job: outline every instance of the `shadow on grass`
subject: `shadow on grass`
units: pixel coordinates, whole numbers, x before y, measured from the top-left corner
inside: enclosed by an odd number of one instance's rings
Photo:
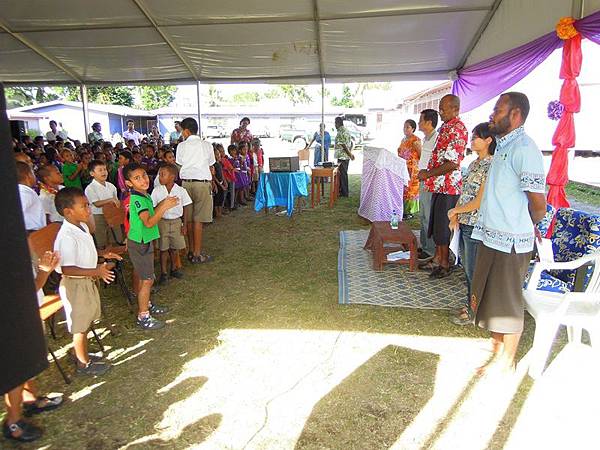
[[[317,403],[307,421],[296,446],[297,449],[335,448],[378,449],[389,448],[410,424],[433,395],[439,355],[391,345],[378,352]],[[419,370],[415,370],[413,363],[418,363]]]

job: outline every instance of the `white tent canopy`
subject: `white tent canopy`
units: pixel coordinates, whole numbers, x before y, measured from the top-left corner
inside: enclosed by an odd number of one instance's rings
[[[172,0],[63,0],[56,2],[41,0],[4,1],[0,10],[0,81],[11,84],[85,84],[207,81],[212,82],[297,82],[423,79],[443,79],[453,70],[485,59],[525,43],[552,30],[561,16],[588,14],[600,8],[600,0],[492,0],[293,0],[220,0],[216,1]]]

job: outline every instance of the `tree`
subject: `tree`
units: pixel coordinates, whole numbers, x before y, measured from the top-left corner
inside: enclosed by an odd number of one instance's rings
[[[331,98],[331,104],[334,106],[339,106],[349,108],[353,108],[358,106],[355,101],[355,96],[348,85],[344,84],[342,88],[342,95],[339,99],[336,95]]]
[[[37,103],[42,103],[58,99],[60,97],[54,89],[47,87],[6,87],[5,94],[7,102],[7,108],[13,108],[27,106]]]
[[[174,94],[176,90],[176,86],[168,85],[148,85],[139,87],[139,92],[141,101],[141,105],[144,109],[151,110],[167,106],[174,100]]]
[[[284,97],[291,101],[294,106],[301,103],[309,103],[313,101],[311,97],[306,90],[305,86],[299,86],[286,84],[284,85],[280,85],[279,87]]]
[[[250,91],[241,92],[236,94],[232,96],[233,103],[237,104],[241,104],[256,103],[260,101],[260,94],[256,92]]]
[[[213,85],[211,85],[213,84],[209,85],[208,90],[209,106],[214,107],[220,106],[224,101],[220,90]]]
[[[134,100],[131,87],[123,86],[88,86],[88,102],[93,103],[108,104],[128,106],[133,106]],[[61,98],[72,101],[81,101],[80,90],[79,86],[67,86],[58,88],[57,89],[61,97]]]

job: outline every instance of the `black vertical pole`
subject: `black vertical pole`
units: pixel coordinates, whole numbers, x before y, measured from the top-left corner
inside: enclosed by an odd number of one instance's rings
[[[9,123],[6,112],[6,103],[4,95],[4,87],[0,83],[0,288],[0,393],[5,393],[36,375],[48,366],[45,342],[37,303],[31,262],[18,190]]]

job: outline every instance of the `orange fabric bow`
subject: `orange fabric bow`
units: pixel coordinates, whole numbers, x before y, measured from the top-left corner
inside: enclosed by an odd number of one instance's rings
[[[567,40],[572,38],[578,34],[578,32],[574,25],[575,19],[572,17],[564,17],[559,20],[556,26],[556,33],[559,38],[563,40]]]

